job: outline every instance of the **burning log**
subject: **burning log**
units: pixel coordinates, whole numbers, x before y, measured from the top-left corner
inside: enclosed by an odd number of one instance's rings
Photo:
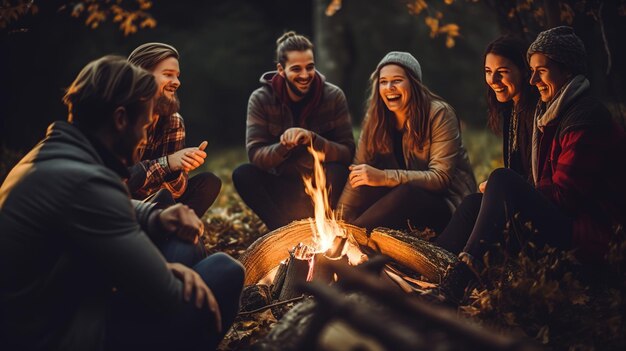
[[[411,236],[397,230],[380,227],[374,229],[369,236],[364,240],[364,236],[354,236],[360,245],[369,247],[382,254],[390,257],[395,261],[412,270],[421,274],[427,279],[432,282],[439,282],[445,273],[447,267],[457,261],[456,256],[449,252],[429,242]]]
[[[283,261],[288,257],[290,251],[300,243],[311,246],[313,246],[310,220],[306,219],[305,220],[295,221],[288,225],[277,229],[263,236],[250,245],[250,246],[239,259],[246,269],[245,285],[255,284],[265,277]],[[351,235],[358,241],[367,241],[365,229],[344,223],[343,226],[349,235]]]
[[[354,238],[358,244],[364,247],[368,247],[389,257],[398,263],[422,275],[431,282],[439,282],[447,267],[456,261],[456,257],[452,254],[437,246],[426,241],[415,238],[402,232],[385,228],[375,228],[368,237],[365,229],[341,222],[348,235]],[[300,243],[307,245],[312,245],[310,220],[302,220],[293,222],[286,226],[275,230],[256,240],[242,256],[240,260],[246,269],[245,285],[255,284],[277,267],[288,255],[288,251]]]
[[[287,300],[301,295],[300,291],[296,287],[305,283],[309,270],[309,260],[296,256],[295,249],[290,251],[290,255],[285,272],[284,282],[280,291],[279,300]]]

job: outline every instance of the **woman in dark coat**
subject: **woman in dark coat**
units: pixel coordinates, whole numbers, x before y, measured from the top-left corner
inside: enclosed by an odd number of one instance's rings
[[[528,44],[521,39],[511,36],[501,36],[488,44],[484,54],[484,68],[488,107],[488,124],[491,130],[503,136],[503,159],[504,167],[513,170],[522,177],[530,181],[531,169],[531,149],[532,123],[534,112],[539,96],[537,89],[528,84],[530,77],[530,72],[526,58]],[[472,194],[466,197],[456,211],[446,229],[434,240],[438,245],[456,254],[462,250],[472,231],[479,212],[487,181],[483,181],[479,187],[480,192]]]
[[[574,33],[571,27],[561,26],[540,33],[528,50],[527,57],[532,74],[529,82],[539,90],[541,100],[534,116],[531,157],[533,186],[510,169],[498,169],[491,174],[483,198],[480,211],[470,236],[460,254],[461,261],[448,271],[440,287],[445,296],[453,300],[459,297],[472,276],[471,265],[478,265],[479,259],[496,244],[503,244],[509,252],[516,252],[529,240],[539,247],[545,244],[564,250],[574,248],[580,261],[585,264],[601,263],[607,251],[610,239],[618,226],[626,224],[626,132],[612,119],[608,110],[590,94],[590,84],[586,77],[586,53],[582,42]],[[523,223],[530,222],[534,229],[532,234],[521,230],[518,236],[505,241],[504,229],[507,222],[514,219]]]

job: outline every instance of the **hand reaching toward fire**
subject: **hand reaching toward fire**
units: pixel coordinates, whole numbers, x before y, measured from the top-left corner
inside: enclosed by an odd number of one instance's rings
[[[366,164],[361,164],[357,165],[351,165],[349,168],[350,171],[349,178],[350,185],[354,188],[365,185],[370,186],[384,186],[386,177],[384,171],[371,166]]]
[[[306,145],[310,144],[313,138],[314,133],[311,131],[302,128],[294,127],[288,129],[281,135],[280,139],[280,143],[284,146],[289,150],[299,145]]]
[[[198,244],[199,236],[203,233],[204,227],[202,220],[198,218],[194,211],[187,206],[183,204],[178,203],[167,208],[159,214],[159,219],[166,232],[174,234],[181,239],[194,244]]]
[[[221,334],[222,330],[222,326],[221,315],[218,303],[210,288],[206,285],[198,273],[191,269],[179,263],[166,263],[168,267],[177,278],[183,282],[183,297],[185,301],[190,302],[193,293],[195,290],[195,307],[202,308],[206,300],[207,306],[215,318],[216,324],[216,331]]]

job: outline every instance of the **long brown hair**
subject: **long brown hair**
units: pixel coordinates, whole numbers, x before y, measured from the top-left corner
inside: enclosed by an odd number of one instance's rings
[[[372,162],[375,154],[387,154],[392,152],[392,128],[395,128],[395,117],[393,112],[388,109],[380,95],[378,87],[381,66],[370,75],[370,91],[367,103],[367,111],[362,126],[362,137],[363,145],[369,158],[366,162]],[[411,93],[408,103],[407,119],[404,126],[406,132],[410,135],[408,148],[423,148],[425,142],[429,135],[429,119],[432,100],[444,101],[441,97],[433,93],[416,77],[406,68],[396,63],[390,63],[402,67],[410,83]]]
[[[484,53],[483,62],[485,62],[486,56],[491,53],[508,59],[518,68],[522,75],[520,91],[520,99],[518,109],[520,111],[520,120],[527,122],[527,121],[532,120],[534,111],[539,95],[537,89],[531,86],[529,82],[530,78],[530,71],[526,58],[526,54],[529,44],[522,39],[509,35],[505,35],[497,38],[488,45]],[[488,115],[488,127],[497,134],[502,133],[502,125],[501,116],[505,113],[510,113],[513,107],[513,101],[502,103],[498,102],[495,93],[491,87],[485,82],[487,89]]]

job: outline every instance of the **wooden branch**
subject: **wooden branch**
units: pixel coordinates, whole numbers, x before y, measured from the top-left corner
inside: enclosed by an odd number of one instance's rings
[[[238,316],[244,316],[253,314],[261,312],[271,308],[283,305],[290,303],[299,301],[305,298],[305,297],[306,296],[303,295],[290,299],[273,303],[254,310],[241,312],[238,313]]]
[[[397,312],[409,316],[415,320],[424,321],[433,328],[437,328],[445,332],[461,338],[476,345],[482,345],[481,349],[505,350],[534,349],[531,345],[482,328],[470,321],[457,315],[453,310],[429,304],[385,286],[378,283],[377,277],[360,272],[356,270],[336,265],[335,270],[343,277],[337,286],[347,291],[358,291],[363,292],[379,301],[384,301],[385,305]]]

